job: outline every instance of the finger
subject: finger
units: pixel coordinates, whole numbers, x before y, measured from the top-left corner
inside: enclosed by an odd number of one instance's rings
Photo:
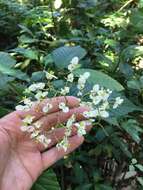
[[[66,103],[69,108],[77,107],[79,104],[79,100],[76,98],[72,96],[62,96],[60,97],[55,97],[50,99],[46,99],[42,101],[39,103],[35,103],[35,105],[28,111],[16,111],[16,112],[22,119],[26,117],[24,116],[30,115],[35,117],[34,120],[36,120],[45,115],[46,114],[42,112],[43,107],[48,103],[52,104],[52,108],[49,110],[48,114],[55,112],[58,112],[59,110],[59,103],[62,102]]]
[[[49,130],[50,128],[62,123],[64,123],[74,114],[75,114],[76,120],[77,121],[79,121],[85,119],[83,116],[83,112],[88,110],[86,109],[88,108],[82,107],[77,107],[79,108],[74,108],[69,110],[69,112],[65,113],[61,111],[59,112],[52,113],[43,117],[42,117],[37,121],[41,123],[43,129]]]
[[[82,137],[80,137],[76,135],[74,136],[69,138],[69,146],[66,152],[65,152],[63,148],[57,149],[59,148],[55,147],[51,149],[50,150],[45,152],[41,154],[43,163],[44,170],[51,166],[52,165],[60,159],[66,155],[72,152],[73,151],[83,143],[84,139],[84,137],[80,136]]]
[[[45,136],[49,139],[51,139],[51,143],[48,145],[48,149],[49,148],[56,144],[63,139],[63,138],[65,134],[66,129],[64,128],[59,128],[57,129],[52,130]],[[69,136],[73,136],[77,134],[78,127],[77,129],[77,127],[73,125],[72,128],[71,135]],[[91,123],[88,122],[90,121],[85,121],[86,123],[86,132],[89,132],[90,131],[92,127]],[[45,149],[45,147],[40,143],[37,144],[37,145],[40,152],[43,152]]]

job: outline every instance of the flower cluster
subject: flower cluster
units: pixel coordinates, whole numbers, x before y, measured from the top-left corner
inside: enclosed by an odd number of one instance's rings
[[[33,124],[34,116],[27,115],[23,120],[23,122],[22,120],[23,124],[20,129],[21,129],[22,132],[27,132],[30,136],[31,139],[34,139],[44,145],[44,146],[46,149],[51,142],[51,139],[48,139],[42,132],[42,123],[38,121],[34,123]]]
[[[52,84],[52,80],[58,79],[58,77],[54,75],[53,71],[48,72],[44,71],[47,82],[40,82],[32,84],[25,90],[25,94],[29,94],[29,98],[27,97],[22,100],[22,104],[16,106],[16,110],[22,110],[26,111],[30,110],[33,106],[35,101],[39,103],[44,99],[50,97],[49,95],[51,91],[56,92],[56,96],[62,95],[65,96],[69,94],[72,83],[76,84],[74,81],[77,81],[77,95],[80,101],[80,105],[88,107],[88,111],[83,111],[83,115],[86,119],[86,121],[76,122],[75,114],[72,115],[64,125],[65,130],[65,134],[62,140],[57,145],[58,148],[62,148],[66,151],[69,145],[68,139],[71,135],[73,126],[76,127],[78,136],[86,135],[86,127],[92,124],[97,117],[106,118],[110,116],[109,109],[115,109],[123,103],[123,99],[120,97],[116,97],[114,101],[110,102],[110,97],[113,92],[98,85],[100,84],[95,84],[89,92],[85,94],[85,86],[90,76],[90,72],[86,72],[78,77],[74,76],[74,70],[79,68],[79,57],[74,57],[71,61],[68,67],[68,73],[66,79],[66,85],[59,90],[54,89]],[[43,134],[42,129],[42,123],[38,122],[34,122],[34,117],[29,115],[23,119],[23,124],[21,127],[21,131],[28,133],[32,139],[34,139],[38,142],[42,143],[47,148],[52,139],[49,139]],[[66,103],[62,101],[63,102],[59,102],[59,110],[62,112],[67,113],[71,110]],[[47,114],[53,107],[49,100],[48,103],[45,103],[42,109],[43,114]]]

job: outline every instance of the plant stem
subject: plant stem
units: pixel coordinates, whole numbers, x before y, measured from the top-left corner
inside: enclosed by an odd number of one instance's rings
[[[117,11],[120,12],[125,8],[131,3],[135,0],[130,0],[128,1]]]

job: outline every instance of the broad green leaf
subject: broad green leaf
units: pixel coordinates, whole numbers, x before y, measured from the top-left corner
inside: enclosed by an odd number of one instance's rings
[[[129,113],[136,111],[143,111],[142,108],[139,107],[135,105],[129,100],[125,97],[123,97],[124,101],[123,102],[119,107],[115,109],[111,109],[110,112],[110,116],[113,117],[119,117],[127,115]],[[107,120],[108,122],[108,117]]]
[[[139,127],[137,122],[135,120],[131,119],[130,119],[127,121],[123,122],[121,126],[132,138],[136,143],[139,143],[141,139],[140,137],[140,133],[143,133],[143,129]]]
[[[36,71],[38,72],[33,72],[32,75],[31,80],[35,82],[40,81],[42,81],[45,77],[45,73],[42,71]]]
[[[0,52],[0,67],[3,66],[11,68],[12,67],[16,64],[16,62],[9,54],[4,52]]]
[[[136,57],[141,56],[143,55],[143,46],[134,45],[130,45],[132,46],[128,46],[126,49],[125,48],[121,54],[121,62],[119,63],[125,64],[123,63],[127,63],[125,62],[131,60]]]
[[[70,47],[68,46],[64,46],[62,47],[61,47],[57,49],[52,52],[52,56],[56,66],[59,68],[67,68],[67,66],[71,63],[69,62],[73,59],[72,58],[77,56],[80,60],[81,59],[86,55],[86,53],[85,49],[84,49],[79,46]]]
[[[1,117],[9,113],[11,110],[8,109],[4,107],[0,106],[0,117]]]
[[[38,60],[38,52],[36,50],[21,48],[15,48],[13,51],[22,55],[27,58],[28,58],[32,60]]]
[[[4,52],[0,52],[0,73],[4,74],[2,75],[7,75],[12,76],[19,79],[23,80],[27,80],[29,79],[28,76],[29,75],[27,75],[21,71],[19,70],[13,69],[13,67],[16,63],[16,62],[9,54]],[[1,81],[3,84],[4,82],[5,81],[9,78],[4,77],[4,81]]]
[[[111,138],[111,141],[115,147],[119,147],[120,149],[124,154],[125,155],[130,158],[132,157],[132,155],[130,151],[129,150],[128,144],[124,142],[122,138],[120,138],[116,135],[113,135],[115,136]],[[121,157],[117,158],[120,159],[120,158]]]
[[[137,177],[137,181],[139,182],[142,187],[143,185],[143,177]]]
[[[127,86],[132,89],[140,90],[141,86],[140,87],[140,82],[136,80],[131,80],[127,82]]]
[[[7,65],[0,65],[0,72],[3,74],[15,77],[16,78],[23,80],[29,80],[29,79],[28,75],[19,70],[14,69],[7,67],[5,66]]]
[[[13,77],[9,77],[3,74],[0,74],[0,89],[3,89],[6,85],[7,83],[15,79]]]
[[[54,170],[48,169],[50,170],[46,170],[39,178],[33,186],[31,190],[60,190],[60,187],[55,174],[53,171]]]
[[[136,164],[135,167],[137,167],[142,173],[143,171],[143,165],[139,164]]]
[[[143,32],[143,27],[141,27],[143,24],[143,9],[134,9],[132,12],[131,16],[130,17],[130,23],[129,23],[131,28],[133,32],[138,33],[139,33],[139,34]],[[142,0],[140,0],[140,4],[142,7],[143,3]]]
[[[89,69],[78,69],[74,72],[76,76],[82,75],[85,72],[90,72],[90,76],[88,80],[88,83],[93,85],[95,84],[99,84],[101,86],[108,88],[112,90],[120,91],[124,90],[124,88],[119,82],[107,75],[100,71]]]
[[[52,62],[53,64],[53,56],[52,58],[51,54],[49,54],[45,56],[43,60],[44,65],[47,66],[51,64]]]

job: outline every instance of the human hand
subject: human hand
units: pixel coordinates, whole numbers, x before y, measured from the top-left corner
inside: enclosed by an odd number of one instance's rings
[[[66,122],[71,115],[75,113],[77,121],[84,120],[82,114],[86,109],[82,107],[79,107],[79,103],[77,99],[73,97],[56,97],[58,98],[53,98],[49,101],[52,103],[53,107],[47,115],[45,115],[40,111],[44,105],[49,100],[45,100],[41,103],[34,106],[31,110],[27,112],[21,111],[15,111],[11,113],[0,119],[0,190],[7,190],[11,189],[18,190],[29,190],[35,181],[42,172],[53,164],[60,159],[71,152],[84,142],[84,138],[76,135],[76,129],[73,125],[72,135],[69,140],[70,144],[66,153],[62,148],[60,149],[56,148],[54,145],[63,138],[64,134],[64,129],[62,128],[51,130],[57,123],[62,123]],[[28,135],[24,133],[19,129],[22,124],[22,120],[25,116],[30,114],[35,117],[33,122],[38,121],[42,122],[42,129],[48,131],[47,136],[52,140],[49,146],[46,150],[43,145],[38,143],[31,139]],[[66,113],[59,111],[58,105],[60,101],[65,102],[65,100],[67,104],[70,108],[70,112]],[[87,131],[90,130],[91,126],[87,126]]]

